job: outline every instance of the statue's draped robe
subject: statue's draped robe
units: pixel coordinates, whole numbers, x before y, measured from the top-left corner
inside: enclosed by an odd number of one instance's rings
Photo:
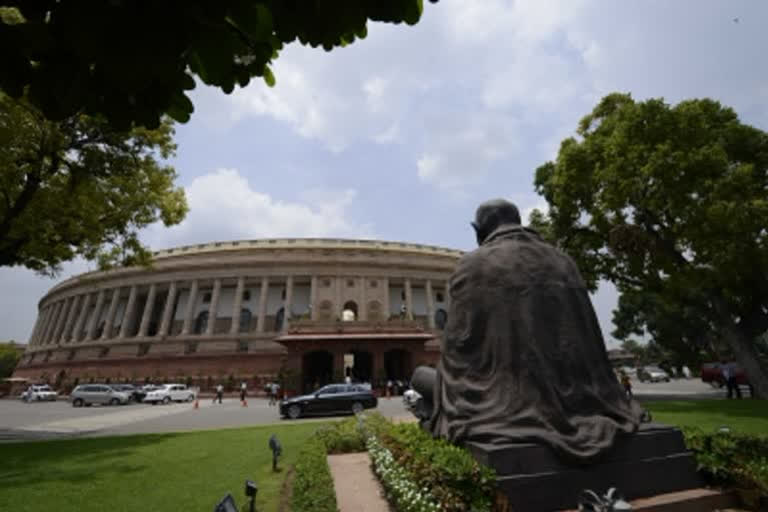
[[[641,413],[639,406],[625,396],[610,366],[598,322],[584,283],[573,260],[545,242],[533,231],[516,226],[502,226],[491,234],[479,249],[462,257],[450,281],[450,309],[435,386],[433,415],[427,424],[435,435],[457,442],[474,441],[493,444],[540,443],[550,446],[560,455],[570,460],[586,462],[606,451],[620,432],[632,433],[637,429]]]

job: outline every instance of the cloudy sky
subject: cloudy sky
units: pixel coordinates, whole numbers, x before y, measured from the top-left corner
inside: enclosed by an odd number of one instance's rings
[[[662,96],[670,103],[693,97],[712,97],[734,108],[745,122],[768,129],[768,71],[764,64],[768,3],[753,1],[680,0],[612,1],[570,0],[441,0],[437,5],[426,3],[422,21],[415,27],[371,24],[367,39],[329,53],[295,45],[285,49],[274,67],[278,86],[270,89],[259,81],[228,96],[216,90],[198,87],[193,98],[197,110],[190,122],[177,128],[178,155],[174,160],[191,209],[186,221],[170,230],[155,225],[144,232],[144,241],[156,249],[219,240],[285,236],[360,237],[427,243],[462,249],[473,249],[474,236],[468,223],[479,201],[501,196],[515,201],[523,212],[544,204],[532,188],[535,167],[555,157],[559,141],[574,132],[578,121],[604,95],[614,91],[629,92],[637,99]],[[34,322],[37,301],[57,280],[44,279],[24,269],[0,269],[0,339],[26,340]],[[593,297],[608,343],[616,292],[608,283]],[[76,262],[65,267],[58,280],[89,269],[88,263]]]

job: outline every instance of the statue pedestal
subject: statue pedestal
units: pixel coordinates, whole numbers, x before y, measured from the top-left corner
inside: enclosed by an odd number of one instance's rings
[[[467,442],[466,446],[478,461],[496,470],[498,490],[507,498],[510,510],[528,512],[561,510],[575,508],[578,495],[586,488],[603,495],[610,487],[616,487],[629,500],[701,487],[703,483],[696,472],[696,464],[692,454],[686,450],[681,430],[658,424],[643,424],[637,433],[619,438],[613,448],[598,460],[586,465],[570,464],[559,459],[549,447],[537,444],[492,445]]]

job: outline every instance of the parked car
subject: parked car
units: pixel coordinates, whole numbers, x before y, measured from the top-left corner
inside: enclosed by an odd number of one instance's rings
[[[142,389],[135,386],[131,384],[114,384],[110,386],[116,390],[129,394],[130,400],[138,403],[142,402],[147,393]]]
[[[721,363],[707,363],[702,365],[701,374],[701,380],[706,383],[709,383],[712,387],[720,388],[725,385],[725,380],[722,374]],[[738,386],[748,386],[749,383],[743,370],[740,366],[734,364],[734,377]]]
[[[144,402],[151,403],[154,405],[158,403],[168,404],[172,401],[186,401],[191,402],[196,398],[196,394],[194,390],[189,388],[183,384],[164,384],[158,388],[148,392],[144,398]]]
[[[47,385],[31,385],[21,395],[21,399],[28,402],[35,401],[55,401],[59,394]]]
[[[656,366],[649,366],[638,369],[637,373],[638,379],[642,382],[670,382],[670,377],[668,373],[662,369]]]
[[[371,389],[357,384],[329,384],[310,394],[294,397],[280,402],[280,416],[294,419],[307,415],[317,415],[341,413],[358,413],[366,409],[377,407],[377,399]]]
[[[104,384],[88,384],[76,386],[70,394],[69,399],[74,407],[89,406],[93,404],[112,405],[123,405],[129,403],[130,399],[130,394],[116,390],[112,386]]]

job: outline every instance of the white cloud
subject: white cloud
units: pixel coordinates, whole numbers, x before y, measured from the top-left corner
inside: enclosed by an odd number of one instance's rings
[[[301,202],[284,201],[253,189],[247,179],[235,169],[219,169],[211,173],[195,178],[185,190],[190,209],[188,216],[181,224],[168,229],[156,224],[147,230],[143,239],[154,248],[161,248],[220,240],[251,239],[269,237],[334,237],[367,238],[373,237],[372,226],[353,222],[348,210],[355,200],[357,193],[354,189],[332,190],[311,190],[304,193]]]

